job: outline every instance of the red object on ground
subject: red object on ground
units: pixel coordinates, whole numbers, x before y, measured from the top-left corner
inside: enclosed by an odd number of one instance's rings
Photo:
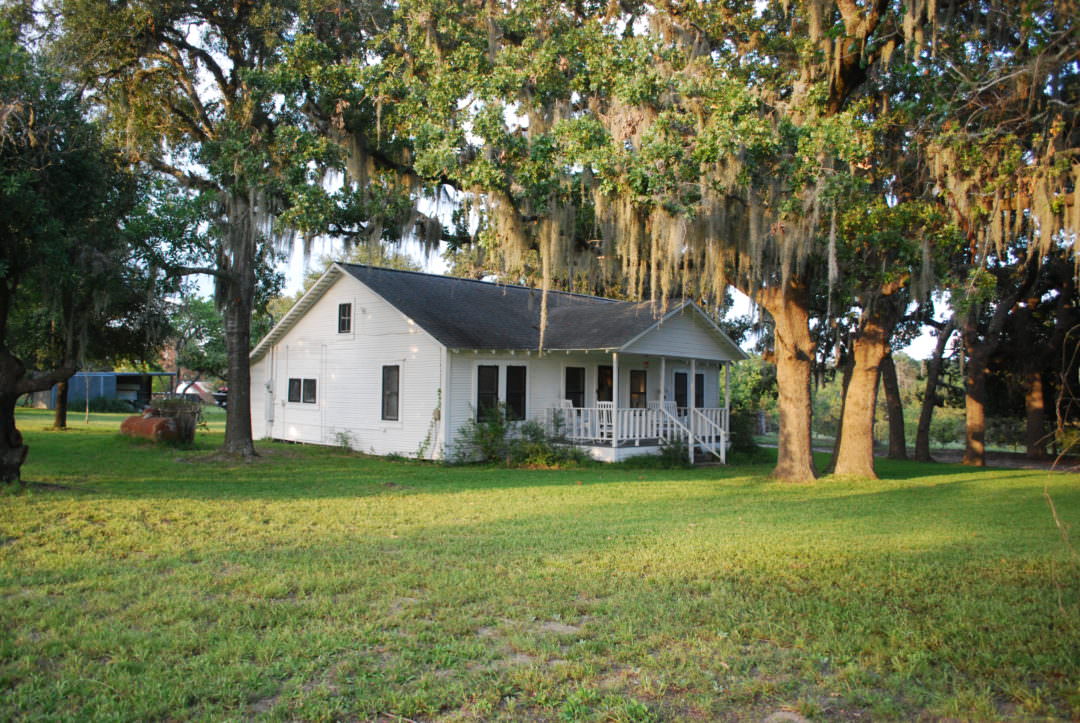
[[[122,434],[134,437],[150,439],[156,441],[174,441],[178,439],[178,430],[174,419],[165,417],[157,417],[138,415],[129,417],[122,422],[120,430]]]

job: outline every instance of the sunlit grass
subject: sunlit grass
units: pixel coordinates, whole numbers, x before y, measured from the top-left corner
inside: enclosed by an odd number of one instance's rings
[[[134,443],[116,436],[120,416],[98,415],[66,432],[46,432],[47,416],[30,412],[19,419],[31,447],[28,494],[0,497],[0,718],[335,718],[644,720],[757,718],[783,708],[819,719],[945,717],[984,719],[1080,716],[1080,565],[1059,537],[1042,496],[1045,484],[1066,521],[1080,520],[1080,478],[1063,475],[882,462],[882,481],[825,481],[789,487],[764,480],[769,467],[667,471],[597,468],[551,472],[449,467],[365,458],[336,449],[266,444],[263,458],[247,465],[219,458],[220,418],[191,451]]]

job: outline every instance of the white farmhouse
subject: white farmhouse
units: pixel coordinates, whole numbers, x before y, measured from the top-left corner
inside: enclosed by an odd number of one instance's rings
[[[548,316],[541,352],[541,291],[530,288],[351,264],[334,264],[251,352],[252,414],[255,437],[329,445],[344,444],[370,453],[445,458],[450,454],[463,422],[500,403],[512,419],[535,419],[586,449],[594,458],[611,461],[658,450],[665,440],[681,440],[694,449],[724,458],[729,428],[727,381],[730,363],[746,356],[693,302],[682,302],[658,318],[654,305],[549,291]]]

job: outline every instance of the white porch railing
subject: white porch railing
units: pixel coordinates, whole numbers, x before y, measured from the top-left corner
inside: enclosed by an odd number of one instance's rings
[[[690,446],[700,446],[725,461],[728,433],[728,412],[722,408],[677,408],[671,403],[662,406],[654,404],[648,408],[631,408],[591,407],[546,409],[545,423],[550,434],[563,437],[574,443],[623,446],[676,441],[681,441]]]

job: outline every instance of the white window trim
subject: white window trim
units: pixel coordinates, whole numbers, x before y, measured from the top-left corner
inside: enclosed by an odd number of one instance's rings
[[[405,359],[400,358],[377,362],[376,371],[374,375],[376,380],[376,399],[375,422],[379,429],[391,430],[401,430],[405,428],[405,411],[404,406],[407,372],[407,364]],[[387,420],[382,418],[382,369],[386,366],[398,366],[399,370],[398,379],[398,420]]]
[[[295,408],[305,409],[310,410],[322,408],[323,393],[324,391],[321,379],[318,375],[307,375],[309,376],[285,377],[284,392],[281,397],[282,403]],[[316,399],[314,403],[306,402],[303,401],[303,380],[314,380],[316,385]],[[291,401],[289,398],[289,383],[290,379],[301,379],[301,390],[300,401]]]
[[[526,356],[519,359],[507,359],[503,358],[489,359],[480,358],[472,360],[470,375],[470,390],[469,405],[471,417],[476,419],[476,412],[478,389],[478,366],[499,366],[498,393],[498,403],[506,405],[506,383],[507,379],[506,366],[521,366],[526,368],[525,403],[525,414],[524,419],[515,421],[527,421],[534,418],[532,391],[533,377],[533,368]]]

